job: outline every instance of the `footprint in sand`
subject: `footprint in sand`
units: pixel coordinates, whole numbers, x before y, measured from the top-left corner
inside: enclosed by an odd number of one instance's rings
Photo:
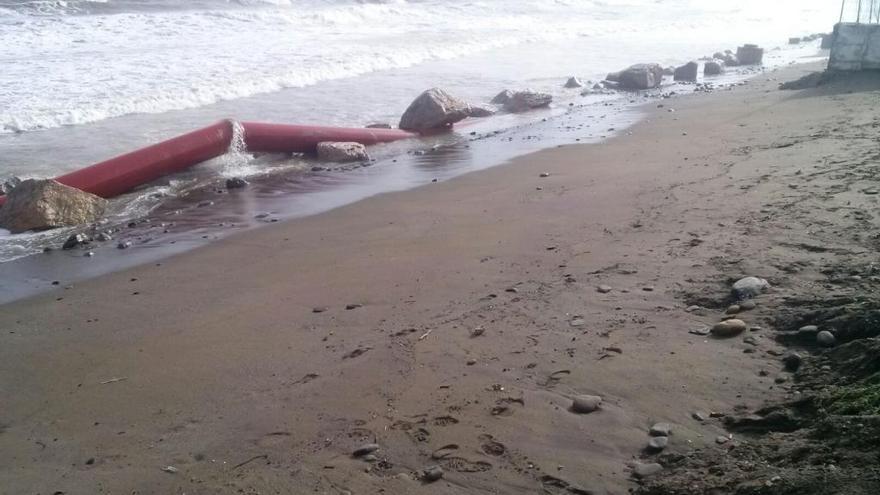
[[[443,467],[448,470],[467,473],[486,472],[493,468],[492,464],[482,461],[472,461],[459,457],[445,457],[442,463]]]
[[[459,420],[457,418],[450,416],[441,416],[434,418],[433,423],[436,427],[437,426],[443,427],[459,423]]]
[[[506,446],[502,443],[495,440],[493,436],[488,434],[479,435],[479,440],[482,442],[481,449],[485,454],[496,457],[504,455],[507,450]]]

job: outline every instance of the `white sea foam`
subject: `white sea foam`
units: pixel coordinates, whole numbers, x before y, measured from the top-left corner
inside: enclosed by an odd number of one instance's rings
[[[833,11],[824,0],[761,2],[754,0],[729,1],[665,0],[592,1],[586,0],[464,0],[382,1],[280,0],[199,1],[165,0],[46,1],[0,0],[0,123],[0,133],[14,133],[93,122],[126,114],[167,112],[291,88],[303,87],[374,72],[406,68],[437,60],[451,60],[493,49],[538,42],[621,36],[650,44],[663,37],[732,39],[731,30],[747,30],[756,41],[831,26],[825,11]]]

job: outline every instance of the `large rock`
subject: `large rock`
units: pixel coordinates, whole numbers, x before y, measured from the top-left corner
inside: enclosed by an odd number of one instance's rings
[[[575,77],[570,77],[567,81],[564,86],[566,88],[572,89],[573,88],[580,88],[584,86],[584,84],[579,78]]]
[[[504,105],[509,102],[512,97],[514,93],[509,90],[503,90],[494,97],[490,102],[497,105]]]
[[[369,161],[369,156],[364,145],[356,142],[319,142],[317,146],[317,152],[318,158],[325,161],[338,162],[346,162]]]
[[[662,83],[663,69],[659,64],[636,64],[622,71],[618,75],[618,82],[620,87],[624,89],[641,90],[659,87]]]
[[[447,127],[470,116],[471,108],[467,103],[452,96],[438,88],[433,88],[424,92],[413,101],[402,116],[398,127],[405,130],[422,131]]]
[[[482,106],[472,105],[471,104],[469,112],[469,117],[480,118],[490,117],[495,114],[494,110]]]
[[[693,61],[675,69],[674,74],[674,80],[677,81],[696,82],[698,75],[698,71],[699,67],[698,63]]]
[[[24,180],[8,194],[5,204],[0,209],[0,227],[15,233],[31,230],[42,230],[66,226],[72,226],[95,222],[103,215],[108,201],[99,197],[59,183],[53,180],[32,180]]]
[[[741,65],[761,65],[763,61],[764,49],[752,44],[747,44],[737,49],[736,56]]]
[[[508,101],[504,105],[505,110],[515,113],[527,111],[531,109],[545,107],[549,105],[552,101],[552,95],[526,90],[524,91],[518,91],[512,94]]]
[[[722,74],[724,71],[724,66],[720,61],[716,60],[712,60],[705,63],[704,68],[704,76],[713,76]]]

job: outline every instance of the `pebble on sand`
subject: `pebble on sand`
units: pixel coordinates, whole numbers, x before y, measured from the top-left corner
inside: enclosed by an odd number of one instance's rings
[[[757,277],[746,277],[733,284],[733,293],[740,299],[749,299],[759,295],[770,288],[770,284],[765,280]]]
[[[832,347],[836,345],[836,337],[829,331],[825,330],[818,333],[817,336],[817,342],[821,345],[827,347]]]
[[[711,332],[715,337],[724,338],[734,337],[742,333],[748,329],[748,325],[744,321],[737,319],[730,319],[719,323],[712,327]]]
[[[635,463],[633,469],[633,475],[639,479],[649,477],[658,473],[663,469],[662,465],[655,463]]]
[[[803,360],[800,354],[793,352],[789,352],[782,357],[782,361],[786,370],[790,372],[794,372],[798,370]]]
[[[671,424],[667,423],[655,423],[650,429],[649,434],[654,437],[667,437],[671,434],[672,430]]]
[[[425,469],[422,474],[422,479],[427,482],[433,482],[437,481],[442,478],[444,473],[442,468],[439,466],[433,465],[435,466],[430,466]]]
[[[650,439],[647,446],[647,451],[654,453],[659,452],[663,450],[667,447],[668,443],[668,437],[664,436],[655,436]]]
[[[757,303],[753,300],[745,300],[738,304],[738,305],[742,311],[749,311],[754,309],[757,307]]]
[[[602,398],[598,396],[588,395],[574,397],[571,409],[574,412],[580,414],[586,414],[591,413],[599,409],[602,402]]]
[[[611,286],[605,285],[599,285],[596,290],[600,293],[604,293],[603,294],[611,292],[613,290]]]
[[[353,451],[352,454],[355,457],[361,457],[370,454],[379,450],[380,446],[374,443],[369,443],[371,444],[366,444],[361,446]]]

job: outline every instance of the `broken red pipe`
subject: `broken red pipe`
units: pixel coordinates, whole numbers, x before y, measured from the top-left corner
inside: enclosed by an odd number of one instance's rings
[[[212,125],[87,167],[55,178],[57,182],[105,198],[114,197],[173,173],[179,172],[200,163],[227,153],[235,137],[235,127],[240,124],[245,150],[253,152],[315,152],[318,142],[356,142],[366,145],[395,141],[419,136],[419,134],[396,129],[346,128],[244,122],[239,124],[230,120],[225,120]],[[5,196],[0,196],[0,207],[5,201]]]

